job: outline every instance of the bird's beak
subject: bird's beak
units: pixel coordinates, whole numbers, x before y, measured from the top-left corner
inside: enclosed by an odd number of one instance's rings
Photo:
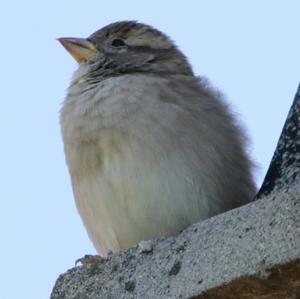
[[[99,51],[98,50],[94,44],[86,39],[82,38],[58,38],[58,40],[64,47],[73,57],[78,63],[89,60],[95,58],[95,57]]]

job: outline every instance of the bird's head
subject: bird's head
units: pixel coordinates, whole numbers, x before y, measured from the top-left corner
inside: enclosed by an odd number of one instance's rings
[[[100,80],[106,77],[117,76],[122,74],[135,73],[140,73],[193,75],[192,69],[185,56],[167,36],[161,32],[147,25],[131,21],[124,21],[111,24],[97,31],[87,38],[60,38],[58,39],[79,64],[85,68],[88,76]]]

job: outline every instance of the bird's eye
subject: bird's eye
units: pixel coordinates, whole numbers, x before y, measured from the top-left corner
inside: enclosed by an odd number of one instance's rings
[[[125,46],[125,42],[121,39],[114,39],[111,44],[113,47],[121,47]]]

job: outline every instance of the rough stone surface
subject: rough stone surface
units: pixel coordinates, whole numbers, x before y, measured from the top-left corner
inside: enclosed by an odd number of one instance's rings
[[[288,192],[278,193],[239,208],[217,216],[192,226],[185,230],[177,237],[163,238],[152,242],[152,251],[144,254],[139,251],[137,246],[117,255],[113,255],[97,263],[75,267],[59,277],[50,299],[91,298],[95,299],[102,298],[189,298],[200,294],[208,290],[231,282],[231,288],[223,289],[229,296],[204,294],[200,298],[256,298],[254,297],[230,297],[233,289],[242,291],[248,286],[253,293],[258,287],[267,288],[266,282],[276,276],[279,266],[295,261],[291,266],[299,269],[300,249],[300,190],[293,189]],[[293,290],[289,288],[289,292],[299,293],[300,271],[297,271],[291,280],[295,279],[295,285]],[[239,287],[233,287],[233,281],[241,278]]]
[[[287,189],[291,187],[291,185],[299,185],[300,179],[300,84],[299,86],[285,123],[280,137],[274,154],[269,168],[262,185],[257,195],[257,199],[263,195],[266,195],[273,191],[283,189],[281,188]]]
[[[270,275],[265,279],[261,279],[254,277],[243,277],[223,286],[215,288],[203,293],[204,294],[192,298],[194,299],[225,299],[229,298],[236,299],[259,299],[257,298],[266,299],[296,299],[300,298],[300,281],[299,277],[300,269],[300,260],[287,264],[286,265],[273,268]]]
[[[51,295],[51,299],[149,298],[171,298],[248,299],[252,298],[271,299],[300,299],[300,187],[300,90],[299,88],[290,111],[264,182],[257,196],[258,200],[247,205],[209,219],[188,228],[176,237],[162,238],[141,243],[135,247],[101,260],[85,263],[81,266],[74,267],[58,278]]]

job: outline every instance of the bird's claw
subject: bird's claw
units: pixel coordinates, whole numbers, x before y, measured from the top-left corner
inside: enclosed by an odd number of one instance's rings
[[[87,265],[91,265],[97,263],[103,259],[100,255],[85,255],[84,257],[80,258],[75,261],[75,266],[79,265],[77,264],[79,263],[84,266]]]

